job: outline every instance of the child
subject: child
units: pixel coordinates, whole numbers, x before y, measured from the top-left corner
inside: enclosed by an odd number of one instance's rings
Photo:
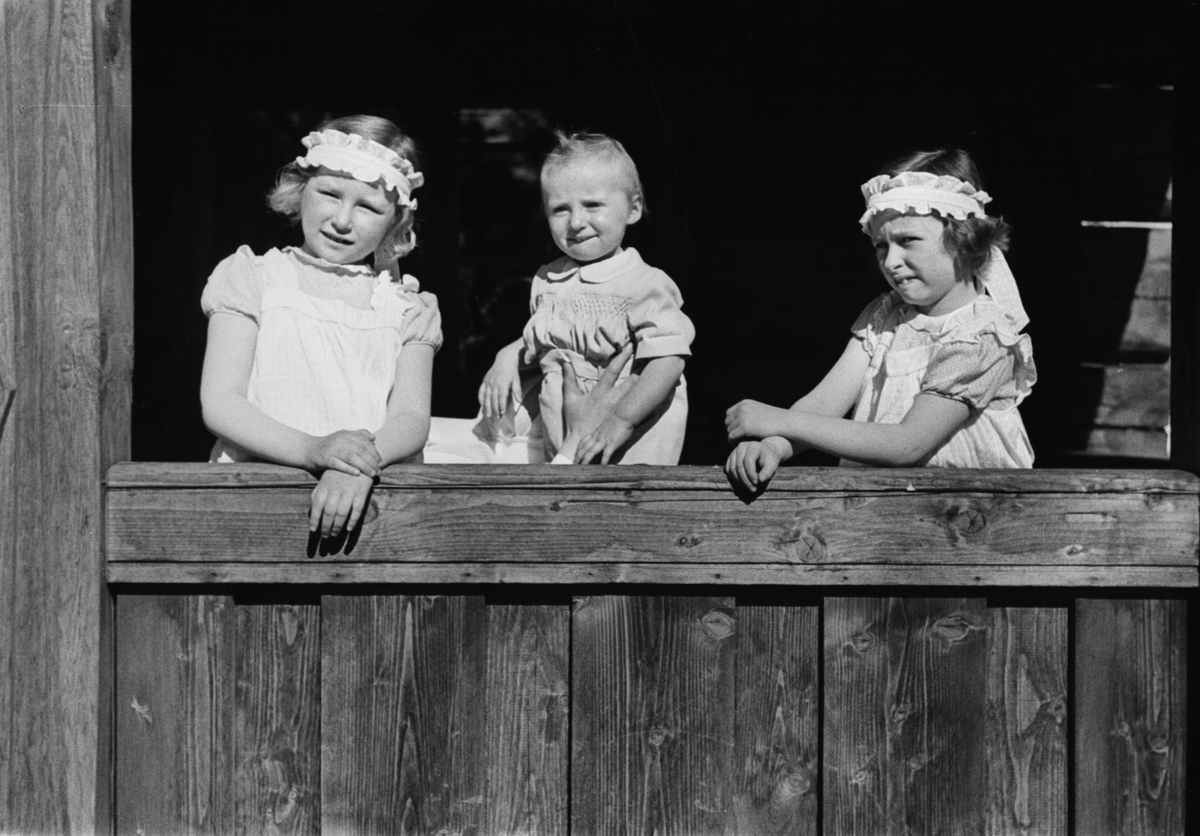
[[[620,143],[602,134],[558,134],[559,145],[549,154],[541,170],[542,193],[552,239],[565,256],[538,269],[531,292],[531,315],[522,338],[501,350],[479,389],[479,399],[485,419],[498,419],[521,404],[520,362],[539,365],[542,373],[539,401],[545,457],[559,463],[587,463],[599,455],[601,463],[677,464],[681,453],[687,414],[686,385],[682,375],[694,333],[692,323],[681,310],[682,300],[677,286],[666,274],[645,264],[635,249],[622,247],[625,230],[644,214],[645,204],[636,165]],[[631,372],[638,376],[595,429],[581,439],[573,455],[563,448],[563,370],[568,364],[585,389],[595,385],[602,367],[631,340],[636,346]]]
[[[725,464],[728,476],[749,490],[767,484],[781,462],[810,446],[843,457],[843,464],[998,468],[1032,466],[1033,453],[1017,408],[1036,380],[1029,336],[1019,333],[1028,322],[1005,258],[1009,228],[1002,219],[986,217],[983,207],[991,198],[977,187],[981,179],[972,158],[961,150],[916,153],[862,186],[867,208],[859,223],[873,242],[880,269],[892,290],[869,304],[852,327],[853,336],[838,361],[817,387],[787,410],[747,400],[729,409],[725,420],[730,440],[740,442]],[[853,419],[843,417],[853,408]]]
[[[393,122],[374,116],[353,116],[326,122],[302,141],[308,152],[283,169],[268,201],[273,209],[299,222],[305,239],[301,248],[272,249],[260,257],[245,246],[219,264],[209,280],[201,302],[210,322],[200,391],[205,424],[218,438],[209,461],[269,461],[320,472],[319,483],[312,496],[310,528],[329,538],[356,526],[381,467],[420,453],[428,432],[432,361],[442,337],[436,300],[407,275],[397,281],[386,268],[415,247],[412,191],[424,182],[414,169],[415,145]]]

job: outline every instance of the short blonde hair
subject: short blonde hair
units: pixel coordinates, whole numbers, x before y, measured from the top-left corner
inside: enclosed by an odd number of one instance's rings
[[[601,133],[579,132],[568,134],[562,131],[555,131],[556,147],[548,153],[542,165],[540,177],[544,196],[548,177],[580,160],[595,160],[614,165],[623,179],[627,194],[632,200],[635,196],[640,200],[643,215],[647,213],[646,200],[636,165],[622,144],[610,136]]]
[[[356,134],[384,145],[419,169],[416,143],[394,123],[386,118],[369,115],[355,115],[328,120],[319,125],[316,130],[334,129],[348,134]],[[268,193],[267,201],[270,208],[295,222],[299,220],[302,192],[309,180],[319,172],[319,168],[303,168],[293,161],[280,170],[275,187]],[[385,237],[383,246],[390,250],[393,260],[401,258],[416,248],[415,216],[411,208],[396,204],[396,221]]]

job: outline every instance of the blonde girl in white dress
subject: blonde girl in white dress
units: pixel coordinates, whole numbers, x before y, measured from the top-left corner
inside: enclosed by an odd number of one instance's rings
[[[326,122],[302,140],[307,152],[283,169],[268,202],[273,208],[300,223],[304,244],[257,255],[244,246],[216,266],[201,300],[210,321],[200,391],[205,424],[217,437],[211,461],[266,461],[308,469],[320,476],[311,503],[310,529],[328,538],[357,526],[376,476],[385,465],[419,455],[428,436],[433,356],[442,339],[436,298],[420,291],[414,277],[396,274],[395,262],[414,248],[412,193],[424,180],[414,167],[416,145],[395,124],[375,116],[351,116]]]
[[[879,267],[891,290],[871,302],[854,323],[850,339],[840,359],[815,389],[787,409],[744,399],[726,412],[728,438],[737,445],[726,462],[726,472],[734,483],[755,491],[767,484],[781,463],[809,446],[840,457],[843,465],[1031,468],[1034,454],[1017,408],[1036,380],[1030,337],[1021,333],[1028,321],[1004,255],[1010,228],[999,218],[988,217],[983,207],[992,199],[981,190],[978,169],[966,151],[952,150],[916,153],[862,185],[867,209],[859,222],[875,248]]]

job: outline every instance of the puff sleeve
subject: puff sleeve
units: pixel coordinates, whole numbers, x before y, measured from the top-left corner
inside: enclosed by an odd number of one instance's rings
[[[635,359],[646,359],[674,355],[691,356],[690,345],[695,337],[695,328],[689,317],[681,311],[683,301],[677,285],[661,270],[654,270],[646,285],[646,291],[631,307],[628,313],[629,324],[637,342]]]
[[[265,277],[261,262],[248,246],[243,245],[233,254],[221,261],[210,276],[201,298],[201,306],[206,316],[219,312],[240,314],[258,322],[261,311],[261,301],[265,284]]]
[[[952,341],[939,347],[931,361],[922,380],[920,391],[961,401],[974,410],[1010,408],[1020,403],[1029,392],[1036,379],[1036,370],[1033,361],[1029,335],[1005,334],[995,330],[976,334],[973,338]]]
[[[894,305],[894,300],[891,293],[884,293],[872,300],[857,317],[851,328],[851,334],[862,343],[863,349],[869,353],[873,352],[880,333],[885,328],[885,322]]]
[[[442,345],[441,317],[436,297],[430,292],[411,293],[411,298],[414,303],[405,314],[402,329],[402,345],[421,344],[432,346],[436,352]]]

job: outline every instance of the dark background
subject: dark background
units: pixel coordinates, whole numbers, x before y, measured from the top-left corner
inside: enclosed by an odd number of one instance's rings
[[[858,227],[861,184],[882,165],[911,150],[960,145],[976,154],[996,211],[1016,228],[1010,256],[1030,317],[1040,381],[1022,410],[1041,466],[1074,464],[1065,393],[1083,361],[1111,356],[1120,324],[1083,313],[1093,261],[1079,221],[1089,218],[1160,218],[1171,170],[1172,100],[1179,33],[1174,7],[1140,4],[1120,15],[1101,15],[1095,5],[1041,15],[976,5],[910,4],[832,12],[759,4],[671,14],[633,3],[407,6],[393,3],[305,4],[207,2],[201,6],[137,3],[133,12],[136,305],[133,453],[136,460],[205,460],[211,441],[200,420],[198,389],[206,326],[198,298],[216,262],[246,243],[256,251],[301,242],[299,232],[266,208],[263,198],[279,168],[302,150],[298,140],[324,118],[365,111],[395,118],[420,144],[427,185],[419,191],[418,248],[403,266],[440,299],[446,343],[435,362],[434,415],[474,415],[475,393],[497,347],[518,337],[527,312],[527,278],[554,254],[540,211],[536,169],[554,128],[603,130],[623,141],[640,168],[650,211],[626,239],[677,281],[698,332],[687,370],[691,411],[683,464],[716,464],[726,457],[723,411],[744,396],[786,406],[814,385],[840,353],[858,310],[885,288]],[[1140,262],[1133,256],[1121,275],[1136,283]],[[833,460],[811,452],[799,462],[825,465]]]

